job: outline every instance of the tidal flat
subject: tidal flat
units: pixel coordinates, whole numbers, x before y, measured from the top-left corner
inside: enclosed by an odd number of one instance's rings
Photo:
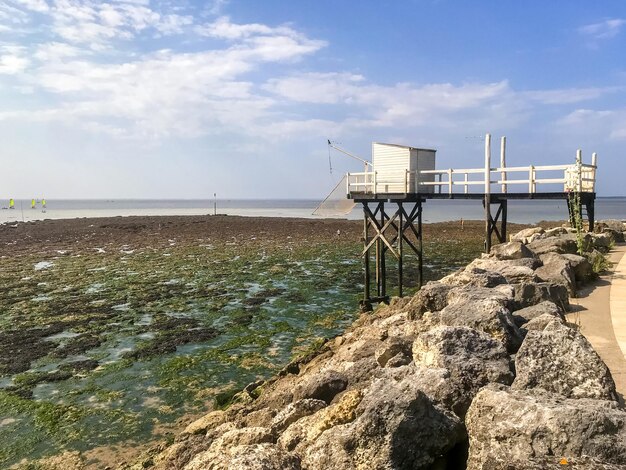
[[[43,221],[0,226],[0,443],[0,468],[70,450],[83,451],[95,468],[116,464],[151,443],[166,440],[199,413],[227,405],[233,394],[249,383],[273,375],[295,357],[307,352],[322,340],[340,334],[358,315],[358,301],[363,287],[360,255],[362,221],[216,216],[128,217]],[[428,224],[424,228],[425,280],[436,279],[468,263],[482,251],[484,222]],[[417,269],[410,258],[405,265],[405,276],[410,279]]]

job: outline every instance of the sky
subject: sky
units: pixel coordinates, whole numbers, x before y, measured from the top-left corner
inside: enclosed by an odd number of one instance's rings
[[[365,0],[262,0],[164,1],[140,0],[0,0],[0,198],[211,198],[215,192],[219,198],[323,198],[347,171],[361,171],[362,165],[335,151],[328,153],[327,138],[363,158],[370,159],[371,142],[378,141],[437,149],[437,168],[483,166],[483,134],[491,132],[496,155],[499,136],[507,135],[507,165],[567,164],[574,161],[576,149],[583,149],[583,161],[590,162],[592,152],[598,152],[598,195],[626,196],[624,150],[626,143],[626,3],[620,0],[593,2],[579,0],[529,1]]]

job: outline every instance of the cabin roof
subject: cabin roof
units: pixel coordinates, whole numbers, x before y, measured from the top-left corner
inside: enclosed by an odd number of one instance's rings
[[[413,150],[420,150],[431,151],[436,152],[436,149],[427,148],[415,147],[397,144],[380,142],[372,142],[375,144],[404,148]]]

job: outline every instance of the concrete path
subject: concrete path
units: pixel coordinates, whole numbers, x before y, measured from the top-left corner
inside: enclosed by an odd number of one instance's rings
[[[579,291],[579,297],[570,299],[572,306],[572,312],[567,315],[568,321],[579,324],[581,332],[585,335],[609,368],[616,384],[617,390],[622,396],[626,396],[626,255],[626,245],[622,244],[615,247],[609,254],[609,259],[614,264],[610,272],[601,276],[598,280]]]

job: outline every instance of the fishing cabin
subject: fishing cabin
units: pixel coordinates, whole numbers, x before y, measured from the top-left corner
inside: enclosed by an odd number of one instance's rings
[[[590,164],[583,163],[581,150],[577,151],[574,162],[561,165],[535,165],[506,167],[506,138],[502,137],[500,144],[500,165],[493,167],[491,153],[491,135],[485,135],[485,152],[484,167],[477,168],[436,169],[436,150],[384,143],[372,143],[372,163],[366,162],[365,172],[345,174],[346,198],[362,205],[364,214],[363,255],[365,273],[365,284],[362,308],[370,309],[372,302],[388,302],[385,259],[387,253],[391,253],[398,261],[398,295],[403,296],[403,260],[405,245],[416,255],[418,264],[417,288],[422,285],[422,205],[429,199],[473,199],[481,201],[485,210],[485,251],[490,252],[493,235],[501,243],[507,239],[507,203],[509,199],[522,200],[541,199],[566,200],[568,204],[569,218],[572,223],[586,215],[589,229],[593,231],[597,154],[593,153]],[[376,295],[371,295],[370,263],[373,256],[375,264]],[[385,203],[393,207],[392,213],[385,208]]]

